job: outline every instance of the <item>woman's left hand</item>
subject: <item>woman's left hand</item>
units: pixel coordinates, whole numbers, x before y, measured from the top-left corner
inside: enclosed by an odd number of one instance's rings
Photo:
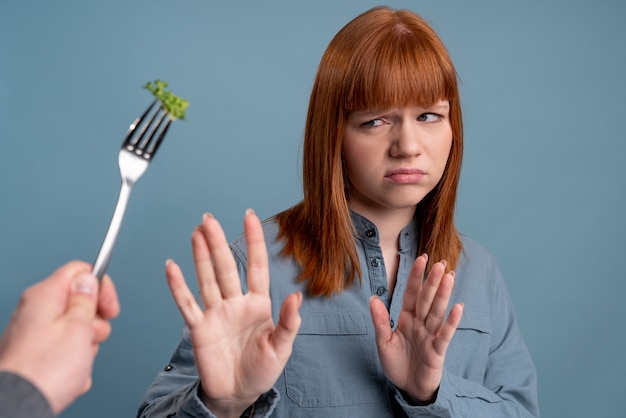
[[[441,380],[446,351],[460,321],[463,311],[463,304],[455,304],[446,318],[446,311],[454,284],[454,272],[445,273],[445,261],[434,264],[425,281],[423,279],[428,257],[424,255],[417,258],[411,270],[404,295],[402,308],[395,331],[390,328],[389,314],[383,303],[376,296],[370,299],[370,309],[375,329],[378,352],[384,373],[391,382],[409,396],[411,401],[417,404],[426,404],[434,402]]]

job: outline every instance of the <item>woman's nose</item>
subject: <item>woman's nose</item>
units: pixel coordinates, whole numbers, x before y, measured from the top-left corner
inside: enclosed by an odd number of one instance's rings
[[[390,151],[392,157],[412,157],[421,154],[421,144],[420,133],[418,127],[414,126],[410,123],[404,123],[397,125],[396,129],[392,130],[393,137],[392,138],[392,145]]]

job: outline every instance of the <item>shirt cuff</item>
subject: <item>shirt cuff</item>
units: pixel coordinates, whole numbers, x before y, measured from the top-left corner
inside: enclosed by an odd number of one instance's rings
[[[408,417],[416,418],[421,417],[430,417],[434,416],[441,417],[451,417],[451,409],[449,403],[449,397],[447,393],[450,390],[448,376],[445,370],[444,370],[438,391],[434,402],[423,406],[413,405],[412,403],[408,402],[400,389],[394,386],[395,398],[399,405],[406,413]]]
[[[41,418],[53,418],[55,416],[48,401],[42,393],[29,381],[17,374],[10,372],[0,371],[0,418],[29,416]]]
[[[265,418],[269,417],[275,408],[280,398],[278,391],[274,387],[272,389],[259,397],[247,412],[249,418]],[[199,396],[200,384],[199,378],[196,383],[189,388],[193,392],[193,397],[186,407],[184,412],[194,417],[216,418],[214,414],[210,411],[202,401]]]

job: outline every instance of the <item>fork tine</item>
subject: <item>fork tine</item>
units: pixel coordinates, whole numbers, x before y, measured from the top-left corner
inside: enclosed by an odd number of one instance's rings
[[[130,140],[129,145],[133,145],[135,149],[136,148],[143,149],[146,147],[142,147],[141,144],[143,142],[147,132],[151,132],[154,130],[154,126],[159,126],[158,125],[154,125],[154,121],[163,109],[163,107],[159,106],[156,111],[149,120],[147,123],[143,123],[138,133],[133,137],[137,139]],[[149,130],[150,126],[153,129]],[[149,109],[152,110],[152,107]]]
[[[149,159],[156,151],[157,147],[163,139],[165,133],[169,127],[169,123],[172,121],[167,112],[162,108],[159,110],[162,111],[161,115],[159,118],[151,127],[148,138],[144,141],[140,148],[145,158]],[[163,123],[165,118],[168,118],[167,122]],[[152,141],[156,138],[158,139],[154,142]],[[151,124],[153,121],[151,119]],[[134,151],[138,152],[139,150]]]
[[[157,150],[164,138],[172,122],[172,119],[168,117],[168,119],[160,133],[160,134],[157,139],[154,143],[151,149],[146,149],[146,150],[145,154],[146,158],[150,158],[155,154]],[[156,128],[150,140],[151,141],[153,136],[156,134]]]
[[[143,121],[153,108],[158,101],[156,98],[147,108],[143,114],[139,117],[134,120],[129,127],[127,134],[124,140],[124,145],[130,144],[131,139],[135,130],[139,124],[143,122]]]

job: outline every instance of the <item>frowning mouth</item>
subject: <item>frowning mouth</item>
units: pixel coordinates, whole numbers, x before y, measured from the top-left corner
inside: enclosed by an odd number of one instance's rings
[[[410,168],[401,168],[388,171],[384,177],[396,183],[403,184],[409,184],[418,183],[426,174],[423,170]]]

